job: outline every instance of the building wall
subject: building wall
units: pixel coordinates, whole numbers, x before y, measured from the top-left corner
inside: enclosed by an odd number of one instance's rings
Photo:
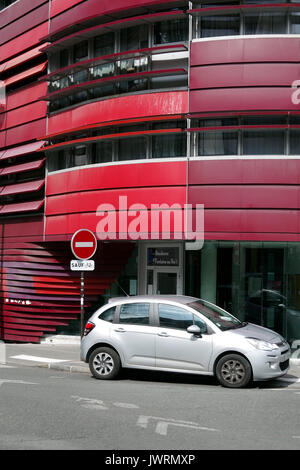
[[[73,232],[84,227],[96,232],[99,222],[98,205],[109,204],[119,210],[119,196],[126,197],[128,205],[139,204],[148,209],[154,204],[205,204],[205,240],[298,242],[300,235],[299,203],[300,153],[297,149],[299,103],[292,101],[293,85],[299,74],[299,38],[293,32],[290,18],[286,31],[280,34],[231,34],[203,37],[202,19],[206,13],[185,0],[118,0],[114,2],[93,0],[34,0],[29,3],[19,1],[0,12],[0,79],[5,86],[5,100],[0,111],[0,214],[2,222],[2,306],[6,300],[34,299],[38,310],[47,301],[50,313],[35,326],[37,310],[27,313],[32,317],[23,318],[15,304],[12,313],[18,319],[12,333],[6,321],[1,334],[4,339],[29,340],[28,331],[54,331],[62,310],[66,307],[69,313],[64,320],[67,325],[79,311],[77,295],[73,295],[78,282],[69,272],[67,247]],[[88,304],[96,300],[99,289],[104,292],[124,268],[134,246],[125,241],[116,252],[108,250],[108,259],[115,267],[106,275],[103,263],[91,277]],[[251,132],[257,132],[258,138],[269,139],[271,132],[283,133],[284,151],[265,152],[258,148],[252,153],[246,152],[246,140],[251,141]],[[120,161],[117,154],[118,142],[127,139],[145,139],[147,158]],[[140,46],[122,50],[122,30],[148,24],[148,48],[141,33]],[[113,31],[119,48],[101,58],[93,56],[94,38]],[[86,161],[79,165],[51,166],[55,159],[67,162],[73,150],[84,146],[88,148]],[[111,159],[104,162],[93,150],[104,140],[115,150]],[[277,12],[293,11],[289,2],[278,6],[260,6],[260,11]],[[75,47],[88,40],[88,55],[76,60]],[[250,6],[242,5],[232,9],[233,15],[247,17]],[[7,266],[23,270],[19,279],[7,278]],[[220,4],[207,11],[208,16],[231,11]],[[165,43],[166,23],[179,24]],[[101,94],[106,85],[119,92],[114,96]],[[108,63],[113,64],[114,72],[105,74],[100,67]],[[180,36],[180,20],[188,25],[187,35]],[[175,142],[186,142],[184,155],[175,147]],[[30,237],[21,230],[32,220]],[[158,158],[154,145],[163,152],[171,152]],[[121,63],[133,60],[131,70]],[[63,55],[67,49],[69,59],[63,64]],[[26,330],[22,319],[31,320]],[[237,150],[231,154],[226,145]],[[11,227],[19,227],[12,234]],[[128,239],[122,235],[114,238]],[[73,67],[78,61],[80,68]]]

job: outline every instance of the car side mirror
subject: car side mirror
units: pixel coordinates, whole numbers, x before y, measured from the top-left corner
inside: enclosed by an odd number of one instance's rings
[[[187,332],[194,335],[195,336],[202,337],[201,331],[199,327],[200,326],[195,325],[191,325],[187,328]]]

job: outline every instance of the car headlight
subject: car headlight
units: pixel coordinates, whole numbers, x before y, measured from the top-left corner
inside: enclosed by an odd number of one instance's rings
[[[270,351],[276,349],[278,349],[278,346],[274,343],[272,343],[254,338],[249,337],[247,338],[246,338],[256,349],[264,351]]]

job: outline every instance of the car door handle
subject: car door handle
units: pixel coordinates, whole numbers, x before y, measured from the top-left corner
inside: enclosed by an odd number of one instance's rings
[[[114,331],[123,333],[127,331],[123,328],[116,328]]]
[[[159,335],[157,336],[167,337],[170,335],[166,332],[161,332],[157,334]]]

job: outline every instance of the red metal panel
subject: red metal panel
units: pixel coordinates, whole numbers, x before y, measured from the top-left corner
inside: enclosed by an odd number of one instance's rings
[[[300,65],[295,63],[289,64],[284,63],[276,64],[268,63],[266,64],[239,64],[217,65],[192,67],[190,77],[190,89],[198,89],[236,87],[248,87],[253,86],[257,87],[266,86],[283,86],[290,87],[296,77],[300,76]]]
[[[59,15],[57,15],[58,12],[65,8],[65,6],[60,5],[60,7],[57,6],[57,0],[53,5],[51,12],[52,19],[50,32],[52,34],[65,28],[75,23],[79,23],[90,17],[96,17],[102,15],[108,15],[115,12],[139,8],[146,6],[172,3],[173,0],[164,0],[163,2],[160,0],[115,0],[113,3],[109,0],[90,0],[86,2],[82,2]]]
[[[300,171],[298,159],[268,159],[259,158],[255,159],[203,160],[193,161],[189,163],[189,185],[228,184],[273,184],[294,185],[300,184]]]
[[[9,214],[26,212],[37,211],[41,208],[44,202],[44,200],[37,200],[39,201],[26,202],[11,204],[4,205],[0,207],[0,215],[5,214]]]
[[[4,150],[0,158],[0,160],[5,160],[9,158],[15,158],[15,157],[24,155],[36,152],[39,149],[43,146],[45,142],[44,141],[40,141],[38,142],[34,142],[16,147],[8,149],[9,150]]]
[[[172,161],[160,162],[150,161],[146,163],[136,163],[106,166],[98,166],[91,168],[83,168],[60,173],[48,174],[46,195],[49,196],[57,194],[63,194],[102,189],[125,188],[131,187],[140,188],[155,186],[178,186],[186,184],[186,161]]]
[[[46,208],[46,215],[62,214],[76,212],[96,212],[100,204],[111,204],[117,209],[119,208],[120,196],[126,197],[126,206],[128,209],[134,204],[141,204],[150,209],[152,204],[160,204],[164,203],[169,205],[176,204],[184,205],[186,196],[186,186],[176,187],[169,187],[161,188],[143,188],[143,190],[132,188],[120,191],[119,189],[106,191],[101,189],[97,191],[81,192],[48,197]]]
[[[48,126],[48,135],[54,134],[64,129],[66,132],[74,128],[103,122],[107,122],[149,116],[166,116],[176,114],[184,114],[188,112],[188,92],[184,91],[178,91],[176,92],[148,93],[121,97],[85,104],[68,111],[62,112],[56,115],[49,117]]]
[[[0,40],[0,44],[3,44],[23,33],[48,20],[49,9],[48,2],[42,5],[33,11],[29,12],[28,11],[20,18],[16,20],[12,23],[6,25],[1,31]]]
[[[196,41],[191,43],[191,66],[214,64],[236,63],[283,62],[299,62],[299,57],[300,39],[297,37],[259,37],[254,37],[250,38],[244,38],[220,39],[216,40],[212,39]]]
[[[9,166],[4,168],[0,170],[0,174],[1,176],[6,175],[19,173],[37,169],[41,168],[45,160],[45,159],[46,158],[21,164]]]
[[[291,87],[282,88],[278,87],[260,87],[255,88],[234,88],[206,90],[195,90],[190,92],[190,113],[211,112],[249,111],[266,110],[279,110],[283,111],[288,110],[300,110],[300,104],[294,104],[292,101],[292,93],[293,91]]]
[[[2,11],[0,17],[0,28],[5,27],[5,26],[19,18],[43,4],[46,3],[48,4],[49,0],[30,0],[30,3],[22,1],[19,1],[10,7]]]
[[[26,79],[44,71],[47,66],[47,62],[44,62],[40,64],[27,70],[13,76],[9,78],[4,80],[5,86],[8,86],[16,83]]]
[[[5,187],[0,187],[0,196],[9,195],[21,194],[29,192],[35,192],[41,189],[44,184],[44,180],[35,180],[37,181],[32,181],[24,183],[20,183],[11,185],[3,186]]]
[[[10,41],[1,46],[0,47],[0,56],[2,62],[6,61],[12,57],[25,50],[33,47],[41,42],[40,38],[46,35],[48,30],[48,21],[38,26]]]
[[[36,121],[9,129],[6,131],[0,132],[0,147],[6,147],[20,144],[24,142],[32,140],[34,138],[38,138],[45,134],[46,128],[46,118],[44,118]]]
[[[29,104],[6,113],[6,129],[20,125],[21,125],[29,121],[33,121],[45,117],[47,112],[47,104],[44,102],[39,101]]]
[[[205,212],[205,231],[212,232],[230,232],[241,233],[245,232],[250,233],[289,233],[300,234],[300,220],[299,211],[291,210],[250,210],[252,209],[244,210],[229,210],[207,209]]]
[[[194,205],[202,203],[207,208],[225,208],[240,208],[261,209],[265,208],[286,209],[300,209],[300,190],[298,186],[254,185],[247,185],[213,185],[193,186],[189,188],[189,198],[188,202]]]
[[[6,111],[9,111],[27,104],[38,100],[42,94],[45,94],[47,90],[47,83],[42,83],[37,82],[30,85],[21,88],[23,89],[12,92],[7,93],[6,106]]]
[[[8,70],[21,64],[23,64],[32,59],[37,57],[43,53],[39,50],[47,44],[43,44],[26,52],[22,54],[21,54],[14,58],[5,62],[0,65],[0,73],[1,73]]]

